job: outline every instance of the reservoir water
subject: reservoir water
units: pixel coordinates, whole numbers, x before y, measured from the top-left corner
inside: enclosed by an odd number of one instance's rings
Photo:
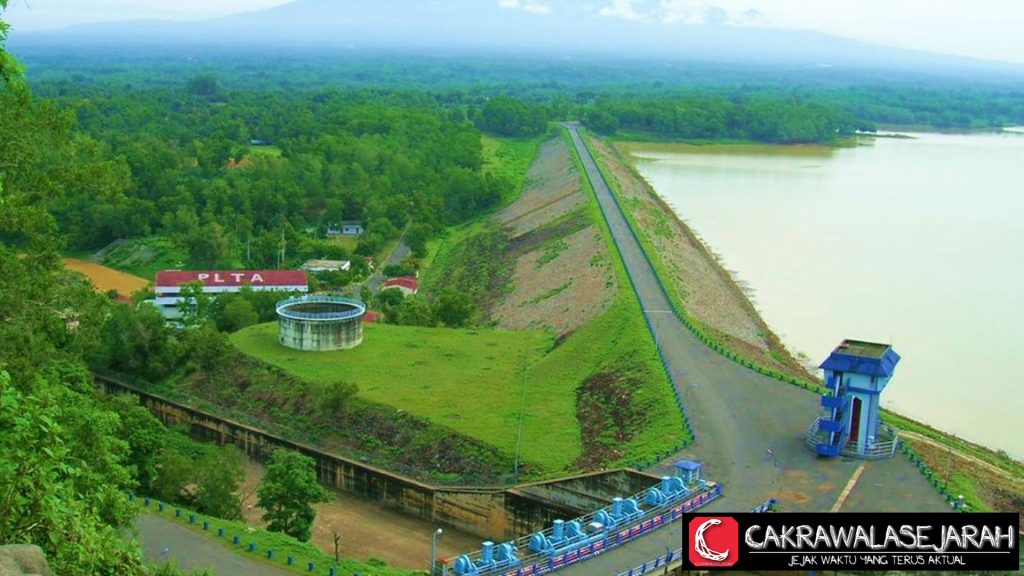
[[[639,172],[722,259],[739,280],[750,286],[756,306],[790,349],[820,363],[843,337],[892,343],[903,358],[882,401],[887,408],[1024,459],[1024,303],[1024,133],[963,135],[914,134],[912,139],[867,138],[850,148],[625,144]]]

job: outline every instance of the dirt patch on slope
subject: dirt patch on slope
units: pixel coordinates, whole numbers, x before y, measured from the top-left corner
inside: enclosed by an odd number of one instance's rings
[[[663,279],[678,291],[689,314],[727,346],[749,358],[801,378],[807,378],[807,373],[785,348],[763,320],[735,280],[720,264],[716,257],[637,172],[629,165],[620,151],[597,139],[590,139],[591,146],[599,161],[618,183],[624,206],[639,227],[638,233],[644,235],[663,262],[670,278]]]
[[[490,311],[502,329],[519,329],[549,327],[558,335],[567,334],[607,309],[614,298],[617,287],[615,276],[599,229],[592,225],[567,236],[554,239],[545,245],[515,258],[513,276],[516,289]]]
[[[517,201],[507,207],[497,214],[496,218],[502,226],[508,229],[511,237],[515,238],[550,223],[571,212],[584,203],[585,198],[579,175],[572,161],[569,150],[562,138],[555,138],[543,144],[538,151],[538,155],[527,173],[527,185]]]
[[[501,299],[489,305],[489,316],[501,329],[549,328],[559,337],[566,335],[609,308],[617,293],[618,284],[608,249],[600,230],[584,207],[587,197],[569,149],[563,138],[555,138],[542,145],[528,175],[529,183],[518,200],[506,208],[495,217],[509,236],[509,244],[504,254],[506,266],[512,269],[510,284],[513,288],[506,291]]]

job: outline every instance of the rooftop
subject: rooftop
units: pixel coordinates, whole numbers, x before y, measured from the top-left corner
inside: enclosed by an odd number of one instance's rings
[[[821,364],[820,368],[837,372],[846,372],[886,378],[891,377],[901,357],[889,345],[848,339],[840,343],[825,361]]]
[[[700,469],[703,465],[699,462],[688,460],[681,460],[676,462],[675,466],[681,469],[691,471]]]
[[[305,286],[308,282],[308,277],[306,271],[280,270],[219,270],[197,271],[165,270],[157,273],[155,281],[155,287],[170,287],[179,286],[188,282],[200,281],[206,287],[218,286],[239,287],[247,285],[255,286]]]
[[[871,359],[881,359],[891,347],[890,345],[849,339],[845,339],[833,352],[836,353]]]
[[[414,291],[418,291],[418,280],[412,276],[404,276],[388,279],[383,284],[383,288],[397,287],[401,286]]]
[[[350,267],[351,261],[346,260],[311,259],[303,264],[301,268],[305,269],[314,268],[323,268],[346,269]]]

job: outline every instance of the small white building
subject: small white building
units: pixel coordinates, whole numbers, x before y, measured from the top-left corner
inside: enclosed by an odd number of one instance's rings
[[[336,260],[315,259],[305,262],[300,268],[312,273],[334,271],[348,271],[351,267],[351,261],[347,260]]]
[[[344,221],[340,223],[328,224],[326,234],[328,237],[349,236],[361,236],[364,230],[362,224],[358,221]]]

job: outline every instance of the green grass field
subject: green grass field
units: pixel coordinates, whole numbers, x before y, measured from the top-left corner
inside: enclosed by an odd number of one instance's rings
[[[270,323],[247,328],[233,335],[232,342],[243,352],[283,369],[307,381],[326,383],[344,381],[357,384],[362,398],[391,406],[484,441],[510,454],[514,453],[525,368],[540,361],[553,344],[552,337],[542,332],[523,332],[412,327],[375,324],[364,326],[364,344],[351,350],[319,353],[293,351],[277,343],[277,323]],[[569,446],[564,456],[546,446],[524,446],[523,457],[545,467],[561,468],[579,452],[579,437],[571,425],[560,431],[554,425],[543,430],[544,444]],[[528,420],[544,419],[554,422],[572,422],[575,417],[571,383],[567,383],[570,394],[527,396],[526,413]],[[526,380],[532,386],[532,376]]]
[[[500,331],[482,328],[466,330],[397,326],[378,324],[364,326],[364,343],[351,351],[304,353],[279,346],[276,323],[253,326],[232,335],[232,341],[242,352],[285,370],[305,380],[324,383],[345,381],[357,384],[362,398],[397,408],[481,440],[512,456],[520,444],[522,461],[539,468],[541,476],[575,470],[585,447],[611,448],[617,456],[605,465],[629,465],[653,461],[680,447],[685,438],[683,422],[665,373],[620,259],[613,259],[620,289],[612,307],[556,345],[550,333],[538,331]],[[449,231],[447,242],[432,244],[425,286],[433,274],[442,274],[454,264],[449,261],[450,247],[487,229],[486,217]],[[504,168],[523,177],[541,141],[509,141],[484,137],[490,157],[505,149]],[[587,217],[600,226],[611,254],[617,254],[596,202],[589,203]],[[579,392],[587,387],[590,421],[581,423],[578,408]],[[624,414],[628,423],[614,421]],[[587,385],[603,381],[602,388]],[[522,434],[519,440],[520,414],[522,418]]]
[[[187,255],[185,251],[173,245],[170,239],[160,236],[149,237],[126,240],[104,254],[102,264],[152,281],[157,271],[182,268],[187,265]]]
[[[372,324],[364,326],[364,343],[353,350],[321,353],[296,351],[277,344],[277,323],[254,325],[232,335],[231,341],[242,352],[316,383],[352,382],[358,385],[360,397],[397,408],[483,441],[511,455],[515,453],[520,409],[524,405],[521,459],[548,472],[567,471],[582,452],[582,436],[576,413],[576,392],[581,383],[596,373],[614,373],[636,383],[632,398],[648,417],[648,424],[622,447],[622,465],[647,460],[682,440],[682,421],[671,399],[663,371],[638,309],[630,304],[627,291],[611,310],[587,324],[555,348],[551,335],[536,331],[461,330]]]

